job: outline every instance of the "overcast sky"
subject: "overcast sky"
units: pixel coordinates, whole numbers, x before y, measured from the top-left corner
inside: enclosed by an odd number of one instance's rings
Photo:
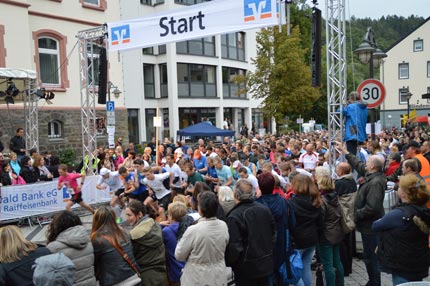
[[[379,19],[381,16],[394,15],[407,17],[411,15],[420,16],[426,18],[430,17],[430,0],[345,0],[346,6],[346,18],[349,19],[353,14],[357,18],[362,18],[369,17],[373,19]],[[325,10],[326,0],[318,0],[318,8],[323,11],[323,16],[325,19]],[[308,0],[308,4],[313,2]]]

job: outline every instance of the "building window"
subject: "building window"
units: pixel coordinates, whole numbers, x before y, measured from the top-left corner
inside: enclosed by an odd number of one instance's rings
[[[175,4],[192,5],[201,3],[205,2],[210,1],[212,0],[175,0]]]
[[[146,140],[149,141],[154,137],[155,137],[155,133],[154,132],[155,128],[153,128],[154,124],[154,118],[156,115],[156,109],[145,109],[145,121],[147,128],[145,128],[146,130]]]
[[[399,64],[399,79],[408,79],[409,77],[409,63],[403,63]]]
[[[419,40],[414,40],[413,44],[413,48],[414,52],[424,51],[423,50],[423,40],[421,39],[417,39]]]
[[[179,108],[179,118],[180,122],[179,127],[182,128],[189,127],[187,126],[193,125],[200,122],[207,121],[213,124],[214,126],[216,123],[216,109],[214,108]]]
[[[144,97],[147,98],[155,98],[155,89],[154,70],[154,65],[150,64],[143,64],[143,68],[144,86]]]
[[[46,38],[39,38],[38,41],[39,53],[40,73],[40,77],[43,85],[44,84],[60,85],[59,62],[59,44],[57,40],[50,38],[44,37]]]
[[[430,78],[430,61],[427,61],[427,78]]]
[[[195,64],[191,64],[177,63],[178,89],[178,97],[216,97],[216,67],[207,65]]]
[[[139,110],[137,109],[128,109],[128,126],[129,142],[138,143],[139,143]]]
[[[407,100],[406,95],[408,91],[408,90],[404,88],[400,88],[399,91],[399,104],[407,104]]]
[[[237,60],[245,61],[245,47],[244,43],[245,37],[245,33],[243,32],[238,32],[236,33],[226,34],[221,36],[221,42],[222,58],[232,59]]]
[[[166,138],[170,138],[170,127],[169,121],[170,123],[169,116],[169,109],[167,108],[163,108],[165,109],[162,109],[163,129],[163,137]]]
[[[48,138],[51,139],[55,139],[62,138],[63,134],[62,129],[63,126],[62,122],[58,121],[59,120],[54,120],[48,123]]]
[[[107,0],[79,0],[83,8],[87,8],[101,11],[105,11],[107,8]]]
[[[158,47],[158,53],[159,55],[164,54],[166,54],[166,45],[161,45],[159,46]]]
[[[246,74],[246,70],[228,67],[224,67],[222,68],[223,90],[223,97],[226,98],[231,98],[246,99],[247,97],[246,93],[244,92],[245,88],[245,83],[243,83],[239,84],[235,82],[235,77],[240,75],[241,76],[245,76]]]
[[[160,73],[160,82],[161,98],[167,98],[168,96],[168,79],[167,68],[167,64],[161,64],[159,65]]]
[[[58,32],[51,30],[41,30],[33,32],[33,38],[35,42],[35,56],[36,68],[38,72],[38,80],[41,84],[41,86],[50,90],[65,91],[65,89],[69,87],[69,83],[67,70],[68,66],[68,60],[66,57],[66,52],[67,38]]]
[[[142,54],[145,55],[153,55],[154,53],[154,51],[153,47],[149,47],[147,48],[143,48],[142,50]]]
[[[100,52],[101,48],[97,45],[89,43],[87,47],[88,57],[87,64],[89,80],[89,85],[98,86],[99,82],[99,72],[100,56]]]
[[[160,4],[162,4],[166,1],[162,0],[140,0],[141,4],[146,5],[155,5],[153,6]]]
[[[179,41],[176,45],[176,49],[178,54],[204,55],[205,56],[215,56],[215,37],[205,37],[207,38],[203,38],[186,41],[180,42]]]

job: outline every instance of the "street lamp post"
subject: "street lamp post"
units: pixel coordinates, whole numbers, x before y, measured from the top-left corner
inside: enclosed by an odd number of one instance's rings
[[[381,63],[383,58],[387,56],[383,51],[378,48],[374,35],[372,27],[369,27],[360,46],[353,52],[358,55],[360,62],[364,64],[369,64],[369,78],[372,79],[374,78],[374,68],[378,68]],[[376,109],[371,109],[370,113],[371,133],[372,140],[376,139],[375,138],[375,131],[376,113]]]
[[[111,101],[111,89],[114,89],[113,92],[115,98],[118,98],[120,96],[121,92],[118,88],[118,86],[114,85],[110,80],[108,83],[108,101]]]
[[[407,118],[409,122],[410,118],[410,100],[413,94],[408,90],[406,94],[405,95],[405,96],[407,100],[407,115],[408,117]]]
[[[114,140],[115,132],[115,111],[114,102],[111,101],[111,89],[113,89],[113,93],[115,98],[117,98],[120,96],[121,92],[110,80],[107,87],[108,93],[108,101],[106,105],[106,115],[107,127],[106,125],[108,136],[108,140],[109,148],[113,148],[114,147],[115,139]]]

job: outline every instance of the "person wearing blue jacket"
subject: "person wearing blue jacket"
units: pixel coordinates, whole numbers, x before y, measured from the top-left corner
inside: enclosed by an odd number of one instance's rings
[[[343,107],[342,112],[344,119],[345,125],[344,140],[346,144],[348,152],[357,155],[357,148],[358,144],[363,142],[367,140],[366,130],[366,126],[368,113],[368,109],[367,104],[361,101],[360,93],[354,91],[349,94],[348,101],[348,105]]]

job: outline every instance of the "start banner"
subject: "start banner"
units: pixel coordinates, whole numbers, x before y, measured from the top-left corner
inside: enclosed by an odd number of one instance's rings
[[[171,42],[181,41],[228,33],[277,25],[278,24],[279,10],[276,0],[215,0],[209,2],[193,5],[162,13],[149,15],[142,18],[111,23],[107,23],[108,28],[109,50],[113,51],[149,47],[164,44]]]
[[[50,213],[57,211],[64,210],[66,203],[70,200],[70,196],[66,188],[59,190],[57,188],[57,181],[55,181],[32,184],[2,187],[0,193],[0,221],[8,220]],[[105,190],[97,190],[95,187],[97,183],[99,176],[88,176],[85,180],[82,190],[83,200],[87,203],[92,204],[110,201],[111,197],[109,189]],[[75,204],[74,207],[80,206]]]

